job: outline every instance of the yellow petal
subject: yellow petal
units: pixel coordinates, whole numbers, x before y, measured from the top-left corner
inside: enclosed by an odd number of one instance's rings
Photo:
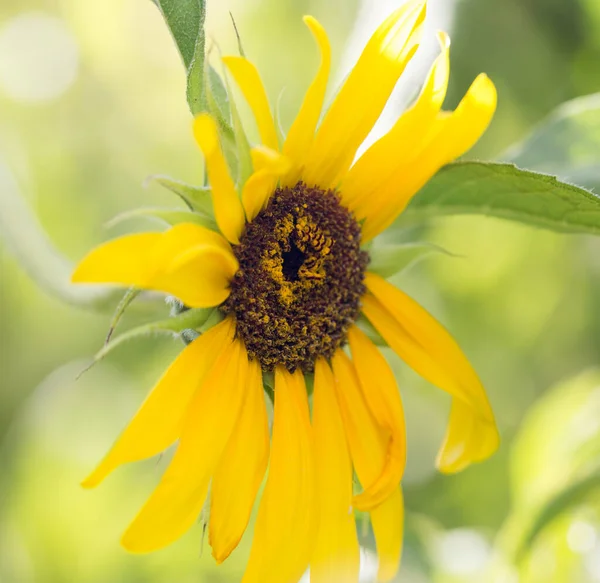
[[[403,210],[411,199],[442,166],[461,156],[473,146],[488,127],[496,108],[497,96],[495,86],[486,75],[481,74],[475,80],[453,113],[441,112],[427,135],[426,143],[415,152],[415,156],[398,164],[396,171],[373,198],[383,203],[370,206],[366,200],[362,210],[357,210],[357,217],[367,217],[363,229],[363,241],[369,240],[387,228]]]
[[[296,583],[308,566],[314,546],[317,522],[316,509],[313,443],[304,377],[299,370],[292,374],[279,366],[275,372],[275,398],[272,443],[268,478],[259,509],[249,561],[242,583]]]
[[[370,516],[379,558],[378,581],[383,582],[391,581],[397,574],[400,562],[403,542],[404,520],[404,505],[401,487],[397,487],[387,500],[370,512]]]
[[[411,0],[385,20],[370,39],[357,63],[338,94],[321,124],[307,158],[304,179],[307,184],[328,188],[337,186],[344,173],[348,170],[358,149],[376,122],[401,74],[417,48],[425,13],[425,3],[420,0]]]
[[[288,158],[273,150],[263,147],[253,148],[252,154],[254,169],[256,170],[249,178],[244,185],[242,193],[242,200],[248,221],[252,221],[256,216],[266,205],[272,193],[274,192],[278,179],[288,173],[290,166],[290,162]]]
[[[236,426],[244,400],[248,370],[248,356],[242,343],[235,340],[224,349],[194,397],[185,420],[179,444],[172,461],[155,490],[123,536],[122,545],[131,552],[150,552],[168,546],[183,534],[195,523],[204,504],[210,481]]]
[[[255,66],[249,61],[243,57],[229,56],[223,58],[223,61],[231,73],[242,92],[254,115],[258,128],[262,144],[274,150],[279,150],[279,143],[273,117],[265,89],[259,74]]]
[[[421,92],[414,105],[401,116],[390,131],[372,145],[353,166],[341,185],[342,202],[353,210],[359,210],[359,218],[364,218],[369,209],[375,208],[387,201],[381,201],[376,198],[388,192],[381,188],[407,158],[413,158],[421,143],[425,141],[429,130],[441,108],[446,94],[449,76],[449,56],[450,38],[444,33],[439,33],[438,37],[442,51],[435,61]],[[361,205],[367,210],[363,213]]]
[[[379,505],[397,488],[403,475],[406,462],[406,433],[403,408],[393,372],[384,357],[366,335],[353,325],[348,334],[353,359],[365,400],[378,424],[389,432],[390,437],[385,468],[379,478],[354,499],[354,506],[360,510],[369,510]]]
[[[342,350],[338,350],[332,360],[333,370],[336,381],[335,388],[353,464],[360,482],[365,489],[379,478],[385,468],[389,440],[382,428],[378,425],[366,403],[355,368],[349,358]],[[400,489],[396,488],[385,501],[371,511],[371,519],[375,535],[379,560],[378,580],[387,581],[393,578],[399,567],[400,554],[402,546],[403,524],[403,510]]]
[[[239,267],[228,243],[221,235],[195,224],[181,223],[162,233],[148,233],[125,236],[105,243],[91,251],[77,266],[71,280],[76,283],[111,283],[173,294],[190,307],[211,307],[221,303],[229,296],[229,282]]]
[[[331,66],[331,48],[326,32],[317,20],[310,16],[305,16],[304,21],[313,35],[318,45],[321,56],[321,62],[317,73],[305,96],[299,112],[287,136],[283,148],[283,153],[293,161],[293,168],[283,181],[283,185],[290,186],[296,183],[307,153],[312,143],[323,105]]]
[[[499,444],[498,431],[489,429],[489,424],[486,420],[482,420],[473,414],[471,409],[460,400],[453,399],[448,427],[443,445],[438,455],[436,463],[438,468],[441,472],[449,474],[458,472],[464,469],[473,462],[485,460],[495,452]]]
[[[155,386],[139,410],[109,452],[94,471],[82,484],[86,488],[95,487],[114,469],[121,464],[146,459],[164,451],[179,438],[186,412],[195,392],[201,384],[217,356],[222,350],[226,342],[230,343],[233,332],[230,320],[225,320],[212,328],[186,347]]]
[[[224,236],[232,243],[238,244],[245,222],[243,209],[224,157],[219,140],[217,124],[209,114],[200,114],[194,119],[193,130],[195,138],[204,155],[208,175],[211,187],[212,199],[216,222]]]
[[[110,283],[140,287],[140,284],[146,282],[154,266],[152,253],[163,237],[161,233],[140,233],[142,234],[129,235],[118,238],[98,246],[85,256],[76,267],[71,277],[72,283]]]
[[[439,457],[440,470],[448,472],[465,467],[470,463],[484,460],[498,448],[499,440],[493,414],[483,387],[476,373],[450,334],[425,310],[411,298],[377,275],[368,272],[365,282],[369,291],[363,298],[363,312],[392,349],[410,366],[424,378],[450,394],[463,405],[453,407],[447,437]],[[468,423],[474,424],[467,432]]]
[[[310,583],[347,583],[358,582],[359,570],[359,549],[354,518],[352,510],[352,487],[353,475],[351,461],[341,416],[335,393],[335,380],[328,364],[322,358],[316,361],[313,400],[313,432],[315,443],[315,462],[319,512],[319,526],[314,553],[311,562]]]
[[[234,432],[229,441],[212,480],[209,532],[209,540],[212,547],[212,553],[218,564],[226,559],[239,542],[247,526],[255,499],[266,470],[269,454],[269,427],[263,391],[262,374],[258,361],[254,360],[249,363],[249,376],[247,380],[246,395],[241,414]]]

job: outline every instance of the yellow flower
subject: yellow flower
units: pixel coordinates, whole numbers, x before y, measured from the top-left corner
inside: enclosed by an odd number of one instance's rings
[[[254,113],[262,144],[252,150],[253,173],[244,184],[235,184],[223,153],[215,120],[206,113],[195,118],[193,131],[205,158],[218,233],[191,223],[179,223],[165,232],[129,235],[101,245],[84,258],[72,276],[75,282],[109,283],[171,293],[189,307],[216,307],[223,320],[189,344],[166,372],[106,457],[83,484],[92,488],[118,465],[154,456],[178,441],[174,456],[159,485],[123,536],[122,544],[132,552],[150,552],[172,543],[195,523],[210,489],[209,539],[215,559],[221,563],[237,545],[248,523],[252,507],[268,465],[268,476],[260,504],[244,583],[294,583],[310,564],[312,583],[358,581],[359,551],[353,509],[369,512],[379,554],[379,579],[386,582],[396,574],[402,546],[403,503],[400,485],[406,458],[405,426],[401,401],[391,369],[372,341],[355,324],[361,312],[388,344],[409,366],[453,397],[448,431],[437,461],[441,472],[456,472],[491,455],[498,446],[498,435],[490,405],[476,373],[447,331],[410,297],[367,269],[368,253],[361,247],[388,227],[438,168],[466,152],[484,132],[496,107],[496,90],[485,74],[477,77],[454,112],[441,111],[449,76],[449,38],[439,33],[441,49],[418,98],[389,131],[354,162],[356,153],[380,114],[392,90],[419,44],[425,12],[425,3],[413,0],[392,14],[376,31],[319,124],[329,75],[330,49],[325,31],[313,17],[304,18],[321,51],[321,65],[282,147],[259,73],[246,58],[228,57],[223,60]],[[263,390],[263,374],[274,378],[274,411],[271,437]],[[311,408],[304,377],[314,379]],[[363,490],[353,494],[353,470]]]

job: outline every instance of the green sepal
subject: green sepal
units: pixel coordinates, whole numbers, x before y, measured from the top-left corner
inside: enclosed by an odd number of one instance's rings
[[[262,372],[262,376],[263,388],[265,392],[269,398],[272,406],[274,406],[274,389],[275,385],[274,378],[274,374],[271,372]]]
[[[117,347],[130,340],[155,333],[167,333],[176,335],[187,329],[198,330],[203,329],[214,311],[214,308],[195,308],[184,311],[177,316],[166,319],[153,322],[134,328],[120,335],[106,343],[95,355],[91,364],[86,370],[105,357]]]
[[[217,122],[224,138],[234,141],[233,129],[231,125],[231,111],[229,95],[223,81],[217,71],[210,64],[205,71],[205,81],[207,92],[207,99],[209,110]]]
[[[127,309],[134,300],[140,294],[141,290],[132,287],[127,290],[123,296],[116,309],[110,324],[108,332],[105,341],[105,345],[109,342],[119,322]]]
[[[253,165],[251,155],[251,150],[249,142],[242,124],[240,116],[234,99],[232,97],[229,101],[230,105],[232,126],[234,135],[234,140],[236,148],[235,163],[237,170],[235,174],[237,186],[242,187],[253,172]],[[224,71],[223,78],[228,96],[233,95],[229,81],[226,73]]]
[[[376,329],[373,326],[366,317],[361,314],[356,320],[355,324],[362,332],[366,334],[369,339],[374,343],[379,346],[387,346],[387,344]]]
[[[188,207],[189,209],[194,211],[206,218],[214,220],[214,213],[211,196],[211,189],[207,187],[199,187],[193,186],[165,175],[151,175],[144,181],[146,186],[152,182],[156,182],[180,197]]]
[[[238,176],[238,152],[235,133],[231,121],[231,108],[227,90],[221,78],[213,67],[209,66],[205,72],[208,108],[217,123],[222,150],[227,162],[230,173],[234,179]]]
[[[388,278],[402,272],[411,267],[426,257],[438,253],[442,253],[452,257],[454,255],[441,247],[429,243],[421,242],[399,244],[374,246],[369,250],[370,260],[368,270],[377,274],[384,278]]]
[[[123,212],[111,219],[105,226],[112,227],[124,221],[137,218],[146,218],[156,220],[163,224],[174,225],[181,223],[194,223],[213,230],[219,230],[214,219],[208,218],[196,212],[177,209],[143,207]]]
[[[246,55],[242,44],[241,37],[239,33],[235,19],[231,11],[229,13],[234,29],[237,41],[239,54],[241,57],[246,58]]]

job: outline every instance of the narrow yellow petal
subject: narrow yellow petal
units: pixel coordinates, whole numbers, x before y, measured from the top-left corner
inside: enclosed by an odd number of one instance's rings
[[[254,148],[252,152],[253,163],[255,171],[246,182],[243,188],[242,195],[242,200],[248,221],[252,221],[256,216],[266,205],[272,193],[274,192],[278,179],[288,173],[290,168],[290,162],[287,157],[273,150],[267,148],[263,147]]]
[[[296,183],[308,151],[312,143],[317,125],[321,114],[331,67],[331,48],[326,32],[317,20],[310,16],[305,16],[304,21],[317,42],[321,56],[320,66],[315,77],[306,94],[298,114],[288,133],[283,148],[283,153],[293,161],[293,166],[289,174],[283,181],[283,185],[290,186]]]
[[[219,140],[217,124],[209,114],[200,114],[194,119],[193,130],[195,138],[204,155],[208,175],[212,191],[212,199],[215,216],[219,228],[225,237],[234,244],[238,244],[245,222],[243,209],[224,157]]]
[[[203,227],[189,223],[181,223],[162,233],[149,233],[125,236],[106,243],[92,250],[77,266],[71,278],[75,283],[112,283],[173,294],[190,307],[211,307],[221,303],[229,296],[229,282],[239,267],[229,244],[221,235]]]
[[[353,363],[342,350],[338,350],[332,360],[333,370],[336,381],[335,388],[352,460],[361,485],[366,489],[377,480],[385,469],[389,439],[385,432],[377,423],[368,407]],[[378,580],[389,581],[398,570],[402,545],[403,525],[403,509],[400,488],[395,488],[389,497],[370,513],[379,557],[379,567]]]
[[[402,551],[404,526],[404,505],[401,487],[397,487],[387,500],[370,512],[370,516],[379,558],[378,581],[383,582],[392,581],[398,572]]]
[[[95,487],[114,469],[119,465],[148,458],[161,453],[176,441],[180,436],[185,415],[195,392],[202,383],[216,357],[227,343],[231,342],[233,330],[230,320],[225,320],[212,328],[186,347],[155,386],[139,410],[106,456],[88,478],[81,483],[86,488]]]
[[[381,201],[376,198],[388,192],[381,188],[407,158],[413,158],[421,143],[426,141],[428,132],[441,108],[446,94],[450,69],[449,57],[450,39],[445,33],[438,33],[441,49],[441,53],[434,62],[421,92],[414,105],[401,116],[390,131],[372,145],[353,166],[341,185],[342,202],[353,210],[358,210],[359,218],[364,218],[369,209],[375,208],[387,201]],[[361,205],[366,209],[363,213]]]
[[[389,345],[409,366],[426,379],[450,394],[462,404],[453,408],[447,436],[439,458],[440,469],[449,472],[489,457],[498,447],[499,438],[492,411],[483,387],[476,373],[452,337],[431,315],[412,299],[379,276],[368,272],[365,282],[369,291],[363,298],[363,312]],[[467,430],[468,423],[472,423],[471,429]]]
[[[247,392],[240,417],[213,478],[211,492],[209,539],[213,555],[218,564],[224,561],[238,544],[247,526],[255,499],[266,470],[269,454],[269,430],[260,365],[256,359],[249,363],[249,375],[246,388]]]
[[[314,553],[311,562],[310,583],[347,583],[358,582],[359,570],[359,549],[354,518],[352,510],[352,488],[353,474],[351,461],[335,391],[335,380],[328,364],[322,359],[318,359],[315,366],[315,380],[313,398],[313,432],[315,443],[315,457],[316,479],[319,509],[319,526]]]
[[[371,204],[366,199],[363,206],[355,211],[359,219],[367,217],[363,229],[363,241],[368,241],[387,228],[404,209],[410,200],[442,166],[461,156],[473,146],[488,127],[496,108],[497,96],[495,86],[486,75],[481,74],[475,80],[453,113],[441,112],[428,133],[425,144],[415,152],[415,156],[398,164],[395,172],[387,182],[380,187],[380,191],[372,198],[380,203]]]
[[[385,20],[370,39],[357,63],[345,82],[320,126],[307,158],[304,179],[307,184],[326,188],[335,187],[349,168],[359,147],[369,133],[382,111],[396,83],[418,46],[425,13],[425,3],[421,0],[411,0]]]
[[[272,443],[268,478],[259,508],[249,562],[241,583],[296,583],[308,566],[313,551],[317,526],[313,442],[305,383],[301,372],[290,373],[279,366],[275,372],[275,398]]]
[[[194,397],[185,420],[179,444],[172,461],[155,490],[123,536],[122,545],[131,552],[150,552],[169,545],[187,531],[195,522],[204,504],[210,479],[214,473],[238,421],[246,393],[246,384],[248,373],[248,355],[242,343],[235,340],[224,349]]]
[[[380,426],[386,428],[391,436],[387,452],[386,466],[379,478],[364,491],[354,499],[354,506],[360,510],[370,510],[377,506],[397,488],[403,475],[406,462],[406,432],[403,408],[393,372],[384,357],[366,335],[355,326],[350,329],[348,336],[354,362],[364,397],[374,417]]]
[[[262,144],[274,150],[279,150],[279,143],[273,117],[266,92],[259,74],[255,66],[249,61],[243,57],[229,56],[223,58],[223,62],[227,67],[238,85],[253,112],[258,128]]]

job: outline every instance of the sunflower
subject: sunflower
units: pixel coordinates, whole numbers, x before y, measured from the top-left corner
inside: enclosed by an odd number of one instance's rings
[[[443,473],[456,472],[493,454],[499,443],[493,414],[479,378],[449,333],[414,300],[369,269],[369,243],[390,225],[438,168],[466,152],[487,128],[496,106],[496,88],[484,73],[477,77],[454,112],[442,111],[449,75],[449,37],[438,33],[441,49],[416,100],[388,132],[354,160],[420,41],[426,3],[412,0],[393,13],[377,29],[328,109],[322,114],[330,66],[330,48],[326,32],[312,16],[304,19],[321,52],[321,64],[285,140],[281,141],[256,67],[243,57],[224,57],[224,62],[254,114],[262,144],[252,148],[252,173],[244,180],[233,176],[224,154],[217,120],[203,113],[193,121],[193,132],[205,159],[217,231],[189,222],[178,223],[164,232],[135,234],[112,240],[91,251],[76,267],[73,282],[114,284],[170,293],[188,308],[214,308],[218,322],[187,345],[165,373],[105,458],[83,483],[92,488],[119,465],[155,456],[177,442],[174,455],[160,482],[122,538],[122,545],[131,552],[150,552],[172,543],[194,524],[209,497],[209,541],[217,563],[226,559],[241,539],[268,466],[268,475],[260,503],[244,583],[294,583],[310,565],[312,583],[358,581],[359,555],[354,510],[369,513],[379,556],[379,581],[391,580],[398,568],[403,536],[403,499],[400,485],[406,460],[405,424],[401,400],[391,368],[358,321],[363,316],[404,362],[453,397],[449,425],[436,464]],[[264,389],[265,383],[273,388],[273,418],[270,432]]]

